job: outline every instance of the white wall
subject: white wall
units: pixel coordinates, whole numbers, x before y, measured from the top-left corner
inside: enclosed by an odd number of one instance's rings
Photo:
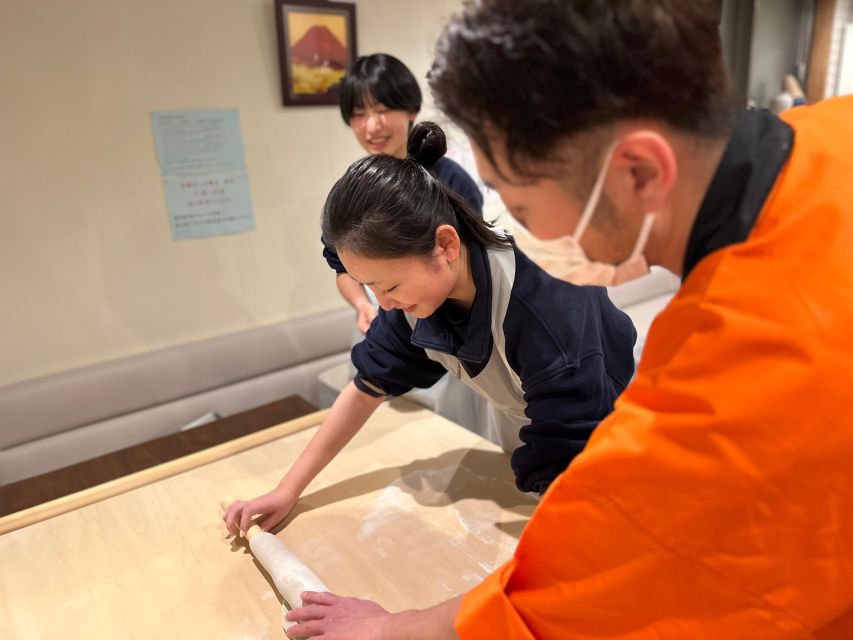
[[[282,108],[272,0],[42,0],[38,2],[5,2],[0,5],[0,122],[3,130],[0,176],[0,385],[187,341],[235,331],[340,306],[333,275],[322,260],[319,239],[319,212],[330,185],[361,152],[335,108]],[[150,124],[150,111],[186,108],[235,108],[239,110],[257,230],[240,235],[176,242],[171,240]],[[358,53],[384,51],[399,56],[422,79],[429,65],[434,39],[459,0],[362,0],[357,3]]]
[[[834,13],[826,80],[825,87],[825,98],[844,94],[849,92],[845,87],[843,76],[847,73],[845,63],[848,57],[853,61],[853,57],[849,47],[845,46],[846,30],[846,25],[853,21],[853,0],[837,0]]]
[[[837,95],[846,95],[853,94],[853,22],[847,22],[844,28],[842,46],[840,52],[838,80],[836,92]]]

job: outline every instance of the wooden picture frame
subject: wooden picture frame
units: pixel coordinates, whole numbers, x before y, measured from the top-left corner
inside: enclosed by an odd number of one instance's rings
[[[355,17],[355,4],[351,3],[316,0],[274,0],[277,25],[283,104],[289,106],[338,105],[340,80],[357,57]]]

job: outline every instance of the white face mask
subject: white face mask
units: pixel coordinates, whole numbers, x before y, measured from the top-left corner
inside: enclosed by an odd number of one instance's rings
[[[588,226],[599,202],[604,180],[616,144],[614,143],[606,153],[603,165],[598,175],[577,227],[573,234],[547,240],[542,240],[534,236],[518,222],[514,220],[513,233],[519,248],[539,266],[551,276],[578,285],[613,286],[641,277],[649,273],[649,267],[643,254],[655,217],[655,213],[648,213],[644,218],[636,244],[629,258],[616,265],[593,261],[588,258],[580,243],[580,239]]]

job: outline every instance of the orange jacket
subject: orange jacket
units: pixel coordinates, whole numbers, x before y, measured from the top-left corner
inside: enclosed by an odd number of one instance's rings
[[[784,117],[795,130],[794,147],[746,241],[710,253],[697,264],[674,299],[652,324],[637,376],[580,455],[549,489],[522,535],[514,557],[465,597],[455,625],[461,638],[576,638],[757,640],[767,638],[853,638],[853,242],[853,96],[793,109]]]

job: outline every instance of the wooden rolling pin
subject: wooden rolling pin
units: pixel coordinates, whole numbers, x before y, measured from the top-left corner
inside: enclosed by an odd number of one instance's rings
[[[252,553],[257,560],[271,576],[276,587],[284,600],[282,607],[282,625],[285,631],[297,623],[286,620],[285,616],[290,609],[302,607],[301,592],[306,591],[324,592],[329,590],[320,578],[300,560],[273,534],[262,531],[258,524],[253,524],[247,531],[245,535]],[[223,511],[235,501],[229,496],[224,496],[220,503]]]

